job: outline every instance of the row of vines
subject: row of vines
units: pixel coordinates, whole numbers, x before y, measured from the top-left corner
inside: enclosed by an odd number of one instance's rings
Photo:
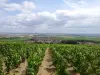
[[[71,64],[76,72],[79,73],[81,74],[79,75],[100,75],[100,49],[99,45],[97,46],[98,45],[93,46],[92,44],[92,46],[86,45],[66,45],[68,46],[62,45],[64,46],[55,46],[51,47],[53,51],[53,58],[54,64],[55,64],[57,69],[56,74],[59,75],[69,75],[67,71],[68,65],[69,64]]]
[[[26,59],[28,63],[27,71],[27,75],[36,75],[36,74],[38,70],[39,65],[40,65],[42,60],[44,56],[44,54],[46,47],[45,45],[39,45],[33,44],[35,45],[31,44],[33,45],[29,44],[0,44],[0,75],[5,75],[3,74],[7,75],[8,72],[13,69],[18,67],[20,64],[21,63],[25,61]],[[6,72],[5,70],[6,74],[4,73],[2,65],[4,63],[6,67]]]
[[[56,67],[56,75],[68,75],[67,68],[68,68],[68,64],[71,64],[76,72],[80,73],[82,75],[100,75],[100,45],[70,45],[54,44],[26,44],[18,43],[10,44],[12,43],[6,44],[7,43],[3,44],[4,43],[0,44],[0,75],[4,75],[3,67],[2,67],[3,65],[2,64],[4,63],[6,67],[6,72],[9,72],[10,70],[15,68],[19,66],[19,64],[23,62],[25,60],[27,60],[28,64],[27,71],[27,75],[36,75],[38,71],[39,67],[40,64],[43,59],[46,48],[49,47],[52,51],[53,52],[52,55],[54,64]]]

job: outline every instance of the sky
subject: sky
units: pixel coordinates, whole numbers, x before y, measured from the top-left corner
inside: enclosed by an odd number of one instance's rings
[[[13,33],[67,33],[84,34],[100,34],[100,0],[0,0],[0,33],[4,32]]]

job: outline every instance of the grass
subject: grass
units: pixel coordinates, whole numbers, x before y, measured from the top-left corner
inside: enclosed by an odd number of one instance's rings
[[[78,36],[73,36],[69,37],[65,36],[63,37],[57,37],[57,39],[64,40],[91,40],[100,42],[100,37],[90,37]]]
[[[24,42],[25,40],[29,40],[31,38],[27,37],[12,37],[8,38],[0,38],[0,42]]]

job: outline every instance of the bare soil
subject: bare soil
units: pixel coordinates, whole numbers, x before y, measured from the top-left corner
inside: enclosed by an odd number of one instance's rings
[[[10,70],[10,72],[6,75],[26,75],[27,66],[28,66],[27,60],[24,61],[24,62],[20,64],[18,68]]]
[[[7,71],[6,73],[6,66],[4,62],[3,61],[2,67],[2,71],[4,75],[6,75]]]
[[[37,75],[55,75],[56,68],[55,67],[53,64],[52,57],[52,53],[50,49],[48,47],[45,52],[45,55],[42,62],[40,67],[39,68]]]
[[[71,65],[70,63],[67,69],[67,73],[68,71],[69,75],[80,75],[80,73],[75,72],[74,68],[71,66]]]

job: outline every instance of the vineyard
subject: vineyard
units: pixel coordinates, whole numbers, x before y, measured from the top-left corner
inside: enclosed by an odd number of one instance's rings
[[[72,45],[54,44],[42,44],[22,43],[0,43],[0,75],[15,75],[19,75],[15,70],[14,74],[12,72],[12,70],[16,69],[22,65],[24,65],[25,69],[23,72],[25,73],[23,74],[19,74],[22,75],[100,75],[100,45]],[[27,64],[24,64],[25,63]]]

